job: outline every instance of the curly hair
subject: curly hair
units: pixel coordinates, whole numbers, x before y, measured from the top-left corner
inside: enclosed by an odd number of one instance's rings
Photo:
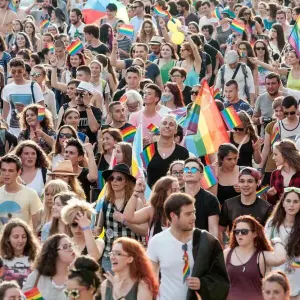
[[[88,214],[87,215],[88,219],[91,219],[93,214],[95,211],[92,205],[92,204],[89,203],[80,199],[74,198],[73,198],[69,200],[67,205],[63,207],[61,213],[61,217],[63,222],[68,225],[71,224],[76,217],[79,212]]]
[[[37,156],[35,166],[37,168],[49,168],[50,166],[50,162],[46,154],[42,149],[36,142],[30,140],[26,140],[19,143],[14,150],[14,154],[18,156],[19,157],[21,157],[22,152],[25,147],[29,147],[36,151]]]
[[[149,42],[153,36],[158,36],[158,34],[157,30],[154,25],[152,21],[153,20],[145,19],[142,24],[139,31],[137,40],[139,43],[143,43],[147,42],[146,37],[147,35],[144,29],[145,24],[150,24],[152,26],[152,30],[150,34],[150,37]]]
[[[178,182],[178,180],[176,177],[168,176],[164,176],[159,179],[155,184],[152,189],[152,192],[150,198],[150,203],[151,205],[154,209],[154,217],[152,221],[154,224],[158,221],[162,221],[163,225],[167,223],[167,218],[164,209],[164,203],[168,196],[168,190],[170,189],[173,182]]]
[[[248,113],[242,110],[243,111],[239,111],[238,114],[240,118],[245,129],[245,133],[250,135],[250,140],[251,140],[255,142],[257,141],[259,137],[258,136],[256,132],[255,126],[254,125]]]
[[[137,241],[133,239],[125,237],[121,237],[116,240],[113,244],[121,244],[124,252],[126,252],[129,256],[133,258],[132,262],[129,266],[131,279],[138,281],[143,280],[147,284],[149,289],[152,293],[154,299],[158,294],[159,284],[155,275],[151,264],[149,259],[146,254],[146,252],[142,245]]]
[[[294,224],[290,233],[288,239],[286,246],[287,255],[290,257],[295,257],[300,256],[300,210],[296,213]],[[283,206],[283,203],[288,195],[291,193],[295,193],[299,196],[298,197],[300,201],[300,195],[293,191],[289,191],[291,192],[285,192],[277,203],[275,208],[270,218],[271,219],[270,224],[271,226],[275,228],[279,231],[279,227],[283,224],[286,216],[286,212]]]
[[[27,106],[26,106],[20,115],[20,121],[19,119],[20,126],[22,130],[29,129],[30,127],[27,122],[26,119],[26,114],[28,110],[29,110],[33,111],[37,116],[38,114],[38,108],[42,108],[44,107],[38,104],[31,104]],[[43,121],[40,122],[40,124],[43,129],[43,130],[47,129],[54,129],[54,125],[53,123],[52,116],[51,112],[47,109],[45,109],[45,115]]]
[[[293,168],[297,170],[295,171],[300,171],[300,154],[296,147],[295,143],[294,142],[290,140],[285,139],[281,141],[274,144],[274,148],[275,148],[280,152],[283,157],[283,158],[288,165]]]
[[[34,261],[38,253],[39,249],[39,245],[37,240],[32,230],[23,220],[19,219],[11,219],[5,226],[3,230],[0,242],[0,251],[1,255],[4,259],[11,260],[14,258],[14,250],[9,240],[9,238],[13,229],[17,227],[21,227],[24,229],[26,236],[27,239],[26,244],[24,248],[23,254],[24,256],[28,256],[30,261]]]
[[[79,66],[85,65],[85,61],[84,56],[81,52],[78,53],[74,55],[77,55],[79,57],[80,61]],[[72,66],[70,60],[71,55],[68,54],[67,57],[66,61],[66,65],[68,70],[71,70]]]
[[[255,232],[257,236],[254,239],[254,245],[257,251],[272,251],[272,248],[264,232],[264,227],[253,217],[249,215],[242,215],[234,220],[233,225],[233,229],[230,234],[229,248],[233,249],[240,245],[238,244],[234,232],[238,223],[247,223],[253,232]]]
[[[58,258],[58,253],[57,249],[59,246],[60,240],[64,238],[69,239],[69,237],[65,234],[57,234],[48,238],[43,245],[40,253],[36,259],[34,263],[34,269],[36,269],[40,275],[45,276],[52,277],[56,275],[57,271],[56,266],[56,262]]]

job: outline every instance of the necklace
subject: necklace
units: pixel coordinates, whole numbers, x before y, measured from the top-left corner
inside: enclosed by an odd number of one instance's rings
[[[248,261],[245,263],[243,263],[243,262],[239,257],[237,253],[236,248],[234,249],[237,259],[238,257],[238,260],[243,264],[241,266],[243,267],[242,272],[245,272],[246,268],[245,265]]]

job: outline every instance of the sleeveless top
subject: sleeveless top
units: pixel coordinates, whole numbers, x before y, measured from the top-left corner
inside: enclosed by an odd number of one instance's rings
[[[176,60],[171,60],[171,61],[167,63],[160,67],[160,70],[163,84],[165,84],[169,81],[170,77],[169,73],[172,68],[176,65]],[[156,63],[158,66],[159,64],[159,58]]]
[[[128,293],[122,298],[125,298],[127,300],[137,300],[138,287],[139,283],[140,282],[135,282],[134,284]],[[105,295],[105,299],[102,300],[113,300],[116,298],[113,298],[113,289],[111,283],[107,281],[106,291]]]
[[[300,79],[297,79],[292,76],[292,72],[290,71],[288,75],[287,84],[287,88],[300,91]]]
[[[297,136],[300,135],[300,125],[299,127],[300,122],[300,118],[299,117],[299,121],[296,127],[295,128],[290,130],[285,128],[281,119],[278,123],[279,127],[280,138],[281,140],[285,139],[289,139],[294,141],[295,143],[298,138]]]
[[[40,168],[38,168],[36,174],[36,175],[32,181],[30,183],[26,184],[26,188],[27,187],[34,189],[37,193],[39,197],[41,197],[43,193],[44,187],[44,181],[42,171]]]
[[[217,196],[218,199],[220,204],[223,205],[225,201],[226,200],[234,197],[240,195],[240,193],[237,193],[232,185],[226,186],[224,186],[218,183],[218,187]]]
[[[187,74],[186,81],[185,79],[184,84],[192,87],[193,86],[199,84],[199,75],[195,70],[195,68],[193,64],[192,70],[190,70]],[[184,61],[181,61],[179,66],[182,67],[182,62]]]
[[[248,142],[244,144],[240,147],[239,155],[239,159],[238,160],[237,165],[247,167],[247,166],[252,167],[252,159],[253,153],[252,142],[251,137]],[[230,142],[238,148],[239,146],[239,144],[234,141],[233,134],[234,133],[230,132]]]
[[[230,281],[231,285],[229,293],[227,300],[263,300],[261,285],[262,276],[259,269],[258,260],[258,256],[259,252],[257,250],[246,264],[237,266],[231,264],[231,259],[232,253],[234,249],[231,249],[227,257],[226,262],[226,266]]]

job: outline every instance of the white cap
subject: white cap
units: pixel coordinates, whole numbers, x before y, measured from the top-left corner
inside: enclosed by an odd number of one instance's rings
[[[226,64],[232,64],[236,63],[239,59],[238,53],[234,50],[231,50],[227,52],[225,56],[225,60]]]
[[[94,86],[90,83],[89,82],[81,81],[77,88],[75,89],[78,91],[85,91],[91,94],[95,93],[94,92]]]

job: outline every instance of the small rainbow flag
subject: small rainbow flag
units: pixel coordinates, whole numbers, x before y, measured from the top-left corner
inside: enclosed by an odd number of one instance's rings
[[[291,265],[293,268],[300,268],[300,261],[293,261]]]
[[[16,4],[14,0],[10,0],[8,5],[8,9],[11,10],[16,13],[17,11],[17,9]]]
[[[55,48],[54,50],[54,44],[53,43],[49,43],[48,45],[47,43],[47,50],[48,48],[50,52],[53,53],[54,53]]]
[[[215,89],[214,90],[214,86],[212,86],[211,88],[210,86],[211,93],[214,99],[218,99],[219,100],[221,99],[221,95],[220,90],[219,88]]]
[[[231,23],[231,29],[236,32],[240,34],[244,34],[243,33],[245,30],[245,26],[243,22],[239,20],[235,19],[233,19]]]
[[[183,283],[185,283],[187,279],[190,275],[191,272],[189,264],[187,249],[187,245],[186,244],[184,245],[183,246],[184,253],[183,258],[184,262],[183,273]]]
[[[124,24],[120,26],[119,29],[119,33],[124,35],[127,36],[131,37],[134,36],[134,27],[132,25]]]
[[[238,115],[233,106],[230,106],[221,111],[221,114],[228,128],[228,129],[232,129],[238,126],[242,125],[242,123]]]
[[[207,189],[214,185],[218,182],[217,177],[216,177],[214,172],[211,166],[210,167],[209,165],[204,167],[203,175],[200,181],[201,186],[203,189]]]
[[[47,28],[50,24],[50,21],[46,19],[44,20],[40,23],[40,28],[43,29]]]
[[[152,123],[148,125],[147,128],[152,134],[159,134],[159,130],[157,126]]]
[[[83,46],[82,42],[78,39],[77,39],[74,41],[67,47],[67,51],[70,56],[73,56],[80,52],[83,48]]]
[[[223,19],[222,18],[220,11],[222,9],[220,7],[216,7],[212,14],[213,17],[218,19],[219,20]]]
[[[127,101],[128,98],[125,93],[119,100],[119,102],[123,103]]]
[[[152,159],[155,153],[155,146],[154,144],[150,144],[142,153],[140,153],[141,158],[145,167],[146,169],[148,165]]]
[[[268,184],[267,186],[261,187],[256,193],[257,196],[260,196],[266,193],[270,188],[270,187]]]
[[[26,292],[24,292],[24,294],[27,300],[42,300],[44,299],[41,294],[38,288],[36,287],[35,287],[30,290]]]
[[[271,146],[273,146],[275,142],[279,141],[280,139],[279,128],[277,127],[275,131],[272,135],[271,140]]]
[[[39,107],[38,110],[38,122],[42,122],[44,120],[45,114],[45,107]]]
[[[160,17],[165,17],[169,16],[167,11],[163,10],[160,6],[156,5],[155,7],[154,5],[153,13],[154,11],[154,15],[156,15]]]
[[[133,142],[134,137],[136,132],[136,127],[135,127],[131,125],[131,126],[128,127],[122,130],[121,129],[121,134],[123,138],[123,141],[129,142],[129,143]]]

